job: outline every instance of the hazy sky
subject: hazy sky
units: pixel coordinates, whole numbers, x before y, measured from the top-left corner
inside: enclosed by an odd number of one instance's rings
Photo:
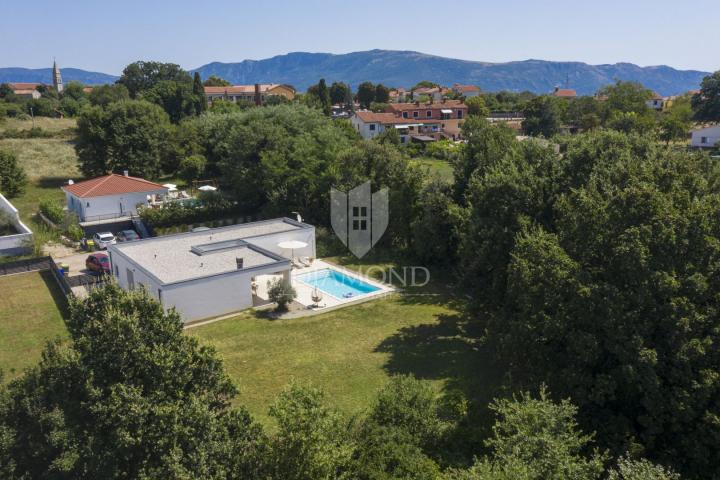
[[[633,62],[642,66],[664,64],[683,69],[720,70],[720,0],[685,1],[681,0],[603,0],[590,2],[543,0],[459,0],[363,1],[317,0],[232,1],[140,0],[103,1],[73,0],[66,2],[35,0],[31,3],[0,0],[0,66],[48,67],[55,56],[61,67],[73,67],[118,74],[127,63],[140,59],[173,62],[190,69],[213,61],[233,62],[245,59],[258,59],[294,51],[343,53],[377,48],[416,51],[457,58],[495,62],[529,59],[570,60],[597,63]]]

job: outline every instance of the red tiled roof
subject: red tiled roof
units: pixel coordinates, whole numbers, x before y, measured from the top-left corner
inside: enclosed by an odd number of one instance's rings
[[[19,82],[15,83],[9,83],[10,87],[14,90],[34,90],[39,86],[44,85],[41,83]]]
[[[379,113],[368,111],[358,111],[354,114],[361,120],[366,123],[397,124],[438,123],[441,121],[433,118],[404,118],[400,116],[397,116],[393,113],[387,112]]]
[[[577,95],[576,90],[572,89],[564,89],[556,88],[553,94],[556,97],[560,97],[567,98],[576,97]]]
[[[110,174],[104,176],[81,182],[63,186],[62,189],[76,196],[81,198],[123,194],[128,193],[147,192],[166,189],[166,187],[146,180],[141,178],[125,176],[116,174]]]
[[[454,89],[460,92],[473,92],[480,91],[479,87],[472,85],[465,85],[455,84]]]

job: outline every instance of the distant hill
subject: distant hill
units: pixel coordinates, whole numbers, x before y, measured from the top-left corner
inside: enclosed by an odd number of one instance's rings
[[[32,82],[52,84],[52,68],[31,69],[14,67],[0,68],[0,83],[21,82]],[[96,85],[112,83],[119,78],[116,76],[98,72],[92,72],[74,68],[61,68],[61,73],[64,84],[73,81],[78,81],[87,85]]]
[[[639,67],[633,64],[591,65],[579,62],[562,62],[535,60],[495,63],[460,60],[407,51],[372,50],[342,54],[296,52],[261,60],[246,60],[236,63],[213,62],[195,69],[204,78],[217,75],[235,84],[246,84],[270,82],[290,84],[303,91],[323,77],[330,83],[334,81],[348,82],[354,87],[367,80],[395,87],[410,87],[422,80],[430,80],[447,86],[457,83],[477,85],[486,91],[531,91],[537,93],[549,93],[555,86],[567,84],[582,94],[593,94],[600,88],[617,80],[638,81],[662,95],[679,94],[698,87],[702,79],[708,72],[675,69],[668,66]],[[51,83],[51,69],[0,68],[0,82],[40,82]],[[65,82],[76,80],[86,84],[101,84],[115,82],[117,76],[71,68],[62,68],[61,73]]]
[[[547,93],[557,85],[568,85],[580,94],[593,94],[600,88],[618,79],[638,81],[662,95],[679,94],[698,87],[706,72],[688,70],[684,71],[665,66],[642,67],[627,63],[608,65],[591,65],[579,62],[562,62],[535,60],[495,63],[459,60],[409,51],[374,50],[341,54],[295,52],[262,60],[247,60],[237,63],[223,63],[215,62],[196,68],[204,79],[215,74],[235,84],[246,84],[260,82],[288,83],[303,91],[323,76],[328,82],[345,81],[355,87],[363,81],[369,80],[391,86],[411,87],[421,80],[429,80],[445,85],[457,83],[478,85],[485,91],[511,90],[516,91],[528,90],[537,93]]]

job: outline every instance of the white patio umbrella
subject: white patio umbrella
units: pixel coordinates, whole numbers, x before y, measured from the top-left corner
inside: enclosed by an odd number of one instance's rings
[[[176,191],[177,191],[177,186],[178,185],[169,183],[167,184],[163,184],[162,186],[168,189],[169,192]]]
[[[218,188],[208,185],[204,185],[200,187],[199,186],[198,190],[203,191],[216,191],[217,189]]]
[[[295,240],[288,241],[284,241],[277,244],[279,248],[286,249],[291,249],[291,258],[294,258],[294,250],[300,248],[305,248],[308,244],[304,242]]]

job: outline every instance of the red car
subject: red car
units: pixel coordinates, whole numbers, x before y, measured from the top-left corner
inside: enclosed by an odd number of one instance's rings
[[[86,268],[92,272],[96,272],[100,274],[110,274],[111,270],[110,263],[108,255],[101,253],[93,253],[87,257],[86,262]]]

